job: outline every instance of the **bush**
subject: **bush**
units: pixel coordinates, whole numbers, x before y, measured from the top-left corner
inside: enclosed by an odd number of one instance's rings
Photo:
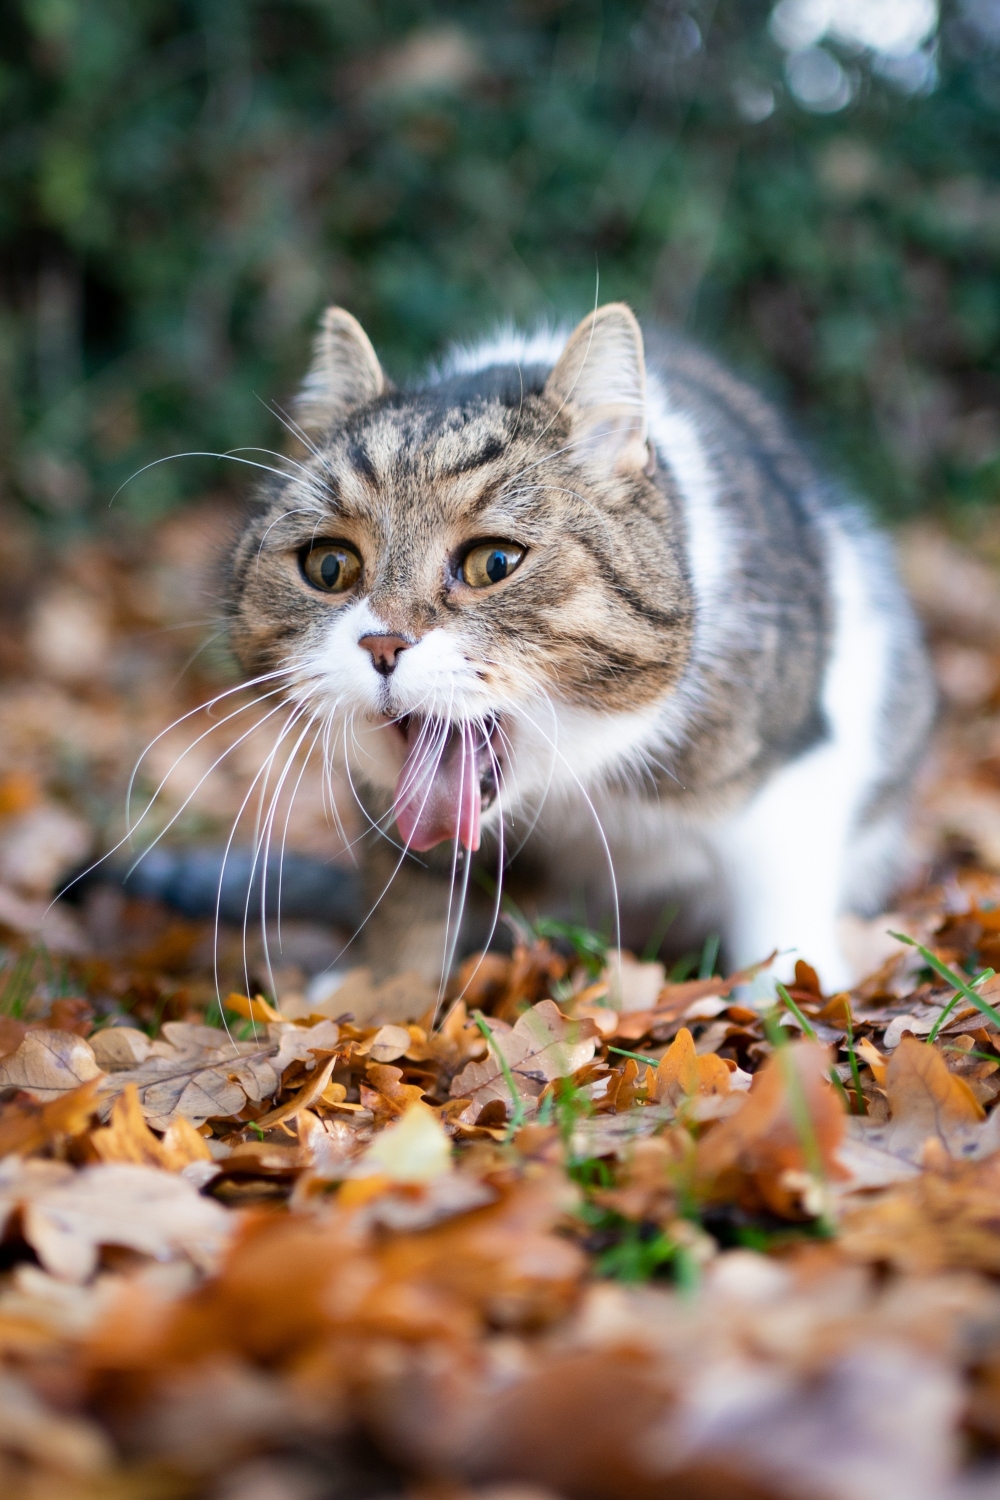
[[[1000,475],[1000,72],[1000,16],[993,0],[945,9],[936,50],[914,54],[924,71],[842,41],[791,52],[753,0],[603,0],[466,0],[460,5],[380,0],[9,0],[0,53],[0,409],[5,487],[63,530],[94,523],[120,485],[147,463],[114,504],[141,519],[204,487],[245,481],[247,471],[204,458],[157,462],[172,454],[281,443],[270,400],[287,401],[307,357],[309,334],[321,306],[336,299],[360,315],[391,369],[404,376],[454,336],[468,336],[497,319],[578,318],[599,297],[628,297],[641,313],[677,321],[725,352],[790,403],[829,458],[889,514],[994,497]],[[812,67],[854,96],[842,109],[817,96]]]

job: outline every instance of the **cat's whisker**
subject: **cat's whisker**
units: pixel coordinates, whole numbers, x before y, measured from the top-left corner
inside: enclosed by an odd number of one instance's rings
[[[208,779],[217,768],[233,751],[286,706],[285,702],[279,702],[223,751],[201,777],[166,824],[151,842],[133,862],[126,874],[126,879],[132,874],[142,861],[159,843],[176,823]]]
[[[219,452],[204,450],[190,450],[183,452],[167,455],[151,461],[132,473],[116,490],[109,501],[109,509],[118,496],[128,485],[148,471],[163,464],[189,458],[207,458],[223,461],[230,461],[265,472],[285,481],[293,481],[298,477],[294,474],[240,456],[240,450],[232,450],[228,452]],[[249,449],[244,451],[269,451]],[[322,497],[317,495],[318,501]]]
[[[211,699],[179,716],[156,735],[146,746],[136,761],[130,776],[126,792],[126,823],[129,829],[126,838],[135,830],[131,825],[131,802],[135,781],[144,760],[155,746],[167,735],[191,718],[200,713],[210,715],[213,708],[226,698],[272,680],[289,676],[291,669],[282,669],[260,675],[221,692]],[[212,728],[194,741],[188,750],[192,749],[211,732],[246,710],[283,690],[278,688],[240,705],[233,713],[215,723]],[[157,790],[162,790],[165,780]]]
[[[203,733],[175,759],[135,823],[131,822],[131,798],[138,769],[145,757],[160,739],[189,718],[205,709],[209,705],[200,705],[177,719],[152,740],[139,758],[130,778],[126,799],[126,832],[115,844],[57,891],[50,906],[126,846],[131,846],[135,834],[150,813],[173,773],[188,753],[211,733],[242,713],[261,704],[282,689],[276,689],[271,693],[261,695],[243,704],[235,711]],[[252,684],[242,684],[221,694],[211,701],[212,706],[221,699]],[[266,715],[247,733],[251,733],[270,716]],[[131,868],[133,870],[148,851],[144,850]],[[225,757],[226,751],[209,770],[208,775]],[[268,676],[285,675],[277,673]],[[253,679],[258,682],[266,679]],[[182,806],[177,815],[184,810]]]
[[[276,995],[267,928],[267,882],[271,835],[275,816],[283,787],[299,749],[306,738],[315,719],[315,712],[310,715],[287,756],[272,795],[259,837],[255,837],[253,855],[244,910],[243,932],[244,969],[249,993],[249,976],[247,972],[247,937],[253,885],[259,861],[261,870],[260,913],[262,943],[266,970],[272,995]],[[272,764],[283,739],[294,727],[297,719],[307,711],[305,704],[289,723],[276,744],[268,761]],[[265,795],[270,773],[269,768],[261,788],[261,806]],[[278,945],[280,950],[280,924]],[[279,897],[279,925],[280,921],[280,901]]]
[[[589,793],[570,763],[558,748],[557,743],[549,739],[542,727],[524,713],[525,719],[538,734],[550,744],[554,752],[575,784],[585,805],[591,813],[606,860],[612,895],[615,946],[619,951],[621,947],[621,923],[618,884],[611,849],[599,815]],[[555,733],[558,734],[558,719],[555,708],[547,694],[542,690],[544,698],[548,701],[552,714]]]
[[[222,898],[227,863],[242,818],[262,777],[267,776],[277,750],[295,715],[301,711],[301,705],[296,705],[292,709],[270,754],[254,776],[241,802],[231,826],[224,850],[217,883],[214,921],[213,974],[217,998],[227,1032],[232,1040],[222,1005],[219,977],[219,939]],[[246,981],[249,988],[249,975]],[[244,959],[246,954],[244,942]]]
[[[289,827],[295,801],[310,761],[323,732],[324,720],[320,718],[320,724],[302,760],[299,772],[290,794],[283,827],[279,852],[278,871],[278,883],[276,905],[276,933],[279,953],[282,953],[282,908],[284,863]],[[318,715],[314,714],[311,723],[315,722]]]
[[[335,965],[343,955],[367,925],[386,896],[410,851],[410,839],[407,839],[397,862],[382,890],[355,931],[333,961]],[[428,782],[428,787],[413,826],[418,826],[432,789],[433,775]]]
[[[304,514],[319,515],[321,520],[325,516],[315,507],[307,507],[299,506],[285,511],[271,523],[261,537],[257,550],[256,564],[258,571],[265,542],[272,531],[282,522],[295,515]]]
[[[503,819],[501,815],[497,825],[498,853],[496,887],[493,912],[488,932],[481,949],[479,959],[469,975],[466,982],[456,1000],[463,1000],[482,966],[496,932],[502,907],[502,887],[505,863]],[[503,774],[499,758],[487,741],[494,772],[498,782],[502,786]]]

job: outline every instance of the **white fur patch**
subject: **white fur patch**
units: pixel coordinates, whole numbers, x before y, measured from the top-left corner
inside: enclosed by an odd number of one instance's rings
[[[816,966],[826,987],[842,987],[852,980],[835,931],[843,900],[857,818],[880,769],[879,740],[880,716],[889,652],[889,623],[874,604],[857,545],[832,520],[828,525],[830,583],[837,611],[834,643],[821,697],[831,737],[775,774],[743,811],[718,830],[717,841],[733,898],[730,938],[733,959],[738,965],[760,959],[773,947],[790,951],[782,967],[788,972],[797,953]]]
[[[457,344],[449,348],[440,364],[430,370],[430,380],[437,381],[454,375],[475,373],[495,365],[554,365],[563,351],[572,332],[570,327],[541,327],[530,333],[520,331],[511,324],[504,324],[491,337],[475,344],[463,345]]]

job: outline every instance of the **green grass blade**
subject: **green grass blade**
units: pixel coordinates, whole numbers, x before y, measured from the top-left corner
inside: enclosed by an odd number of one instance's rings
[[[1000,1013],[975,991],[965,978],[956,973],[934,955],[930,950],[907,935],[890,931],[889,935],[901,942],[916,949],[930,968],[952,986],[1000,1029]],[[928,1042],[936,1036],[947,1010],[956,1003],[953,1000],[939,1019],[937,1025],[928,1038]],[[979,983],[989,976],[985,970],[973,983]]]
[[[817,1033],[782,983],[776,981],[776,990],[783,1003],[799,1023],[805,1036],[812,1041],[818,1040]]]

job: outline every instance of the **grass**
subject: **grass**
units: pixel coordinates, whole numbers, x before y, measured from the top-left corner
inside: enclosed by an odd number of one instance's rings
[[[40,952],[36,949],[28,948],[12,962],[8,960],[0,971],[0,1014],[17,1019],[23,1018],[25,1008],[35,989],[34,968]]]
[[[974,986],[993,976],[994,970],[985,970],[970,983],[941,960],[929,949],[908,935],[890,931],[890,935],[900,942],[917,950],[928,967],[956,989],[956,995],[943,1010],[928,1037],[928,1045],[935,1039],[946,1017],[957,1003],[958,999],[963,996],[1000,1028],[1000,1013],[975,990]]]

